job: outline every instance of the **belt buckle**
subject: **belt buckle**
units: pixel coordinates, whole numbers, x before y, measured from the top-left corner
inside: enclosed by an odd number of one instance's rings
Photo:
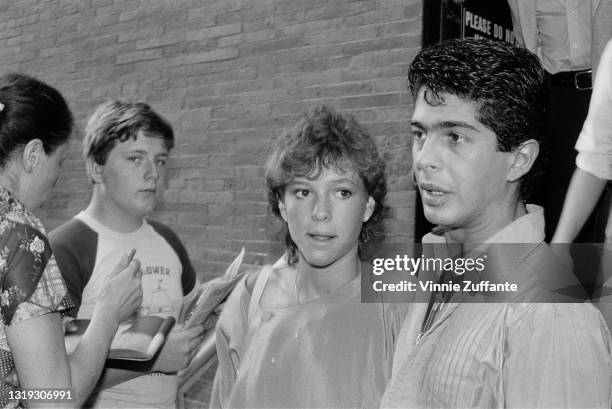
[[[592,70],[590,69],[588,70],[587,70],[575,73],[574,78],[574,85],[576,89],[581,90],[588,90],[592,89]],[[584,76],[585,80],[583,81],[579,80]],[[583,85],[583,82],[585,82],[589,85]]]

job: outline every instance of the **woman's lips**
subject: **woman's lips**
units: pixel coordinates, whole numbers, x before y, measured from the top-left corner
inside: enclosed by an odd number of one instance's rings
[[[309,233],[308,236],[312,239],[317,241],[324,242],[332,240],[335,236],[334,235],[322,234],[313,234]]]

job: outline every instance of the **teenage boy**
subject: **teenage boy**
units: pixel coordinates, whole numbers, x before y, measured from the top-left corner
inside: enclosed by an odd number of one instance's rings
[[[173,131],[169,123],[144,103],[128,103],[112,101],[98,107],[90,119],[85,131],[84,150],[88,175],[93,186],[93,194],[88,207],[64,225],[51,232],[50,241],[70,293],[78,308],[77,318],[90,318],[104,281],[111,271],[116,259],[133,248],[141,261],[143,298],[140,315],[153,314],[164,317],[171,316],[178,320],[182,306],[196,296],[196,276],[185,249],[177,236],[166,226],[145,218],[154,210],[165,183],[168,156],[174,142]],[[89,402],[96,407],[174,407],[177,390],[176,376],[172,374],[186,366],[196,350],[201,340],[203,328],[198,326],[184,331],[178,322],[152,366],[141,370],[147,373],[108,367],[100,383],[101,388],[124,381],[91,397]]]
[[[426,218],[439,226],[422,240],[442,247],[485,248],[487,272],[517,285],[518,291],[509,295],[452,293],[444,299],[437,293],[426,314],[405,321],[418,323],[419,336],[403,328],[397,345],[393,376],[387,387],[381,406],[418,408],[505,407],[529,408],[544,407],[611,407],[612,361],[610,355],[610,335],[598,310],[588,303],[542,303],[555,298],[548,293],[563,277],[562,268],[555,264],[549,248],[544,242],[543,208],[524,204],[537,172],[541,137],[545,134],[548,106],[544,75],[536,56],[523,49],[500,42],[467,39],[447,41],[421,51],[410,66],[409,79],[416,105],[411,121],[413,140],[413,166]],[[490,243],[514,243],[501,246]]]

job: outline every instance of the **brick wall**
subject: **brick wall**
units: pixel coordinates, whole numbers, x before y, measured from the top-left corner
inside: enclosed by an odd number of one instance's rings
[[[78,144],[86,118],[97,104],[109,98],[147,101],[174,124],[178,142],[171,158],[167,194],[154,216],[173,227],[185,243],[202,280],[220,273],[241,245],[247,246],[247,264],[260,264],[280,254],[279,225],[267,208],[262,166],[274,138],[304,110],[323,103],[353,114],[375,137],[388,165],[389,197],[388,242],[410,244],[413,240],[414,191],[410,180],[410,148],[407,133],[411,102],[406,83],[407,67],[421,43],[421,0],[13,0],[0,3],[0,67],[3,72],[15,70],[35,75],[62,90],[77,117],[78,133],[62,176],[43,208],[42,217],[49,229],[55,227],[86,206],[90,195]],[[205,399],[201,386],[191,402],[196,406]]]

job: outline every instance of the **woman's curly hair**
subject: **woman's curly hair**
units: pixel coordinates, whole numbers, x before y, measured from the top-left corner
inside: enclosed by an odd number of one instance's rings
[[[268,199],[273,213],[280,217],[279,202],[283,202],[287,186],[297,177],[317,177],[323,168],[339,170],[343,172],[349,169],[353,170],[362,178],[367,194],[375,200],[375,207],[372,215],[368,221],[363,223],[359,239],[359,255],[363,254],[362,245],[368,242],[376,242],[384,239],[383,219],[386,208],[384,202],[387,190],[384,161],[379,157],[375,143],[366,129],[357,123],[353,116],[340,114],[330,107],[320,106],[301,116],[295,125],[283,133],[278,139],[274,149],[265,166],[265,173],[268,189]],[[298,250],[285,225],[285,241],[289,254],[289,264],[295,264],[298,260]]]

